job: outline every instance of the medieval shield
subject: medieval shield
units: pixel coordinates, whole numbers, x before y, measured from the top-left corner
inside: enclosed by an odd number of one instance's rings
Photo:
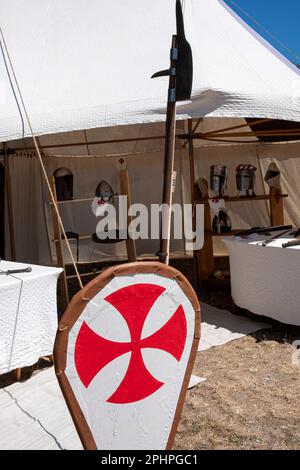
[[[73,299],[60,321],[54,351],[56,374],[74,422],[85,449],[117,450],[134,449],[170,449],[174,439],[196,354],[200,336],[200,307],[194,291],[184,276],[175,269],[157,262],[142,262],[122,265],[108,269],[82,289]]]

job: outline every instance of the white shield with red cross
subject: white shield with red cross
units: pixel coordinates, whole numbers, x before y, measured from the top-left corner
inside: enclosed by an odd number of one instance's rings
[[[110,449],[169,449],[174,438],[199,338],[199,305],[190,285],[176,270],[157,263],[135,263],[108,270],[83,289],[73,300],[61,321],[55,349],[56,369],[61,386],[85,448]]]

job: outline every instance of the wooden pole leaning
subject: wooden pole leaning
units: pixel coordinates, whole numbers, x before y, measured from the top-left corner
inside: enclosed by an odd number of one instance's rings
[[[170,74],[169,82],[168,99],[166,123],[165,151],[164,166],[163,199],[163,207],[161,233],[160,248],[158,255],[161,263],[169,265],[170,247],[171,221],[171,211],[173,195],[172,192],[172,184],[174,169],[175,148],[176,126],[176,75]],[[177,37],[175,34],[172,38],[171,50],[175,50],[177,46]],[[176,69],[176,59],[171,56],[171,65],[170,70]]]

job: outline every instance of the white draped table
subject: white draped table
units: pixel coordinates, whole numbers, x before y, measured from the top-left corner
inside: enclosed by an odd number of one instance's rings
[[[4,271],[32,267],[33,272],[13,275],[0,275],[0,374],[6,373],[12,370],[34,364],[40,357],[52,354],[57,325],[57,279],[63,269],[16,263],[0,260],[0,271]]]
[[[287,237],[272,241],[270,245],[263,247],[260,243],[268,237],[255,235],[248,239],[244,239],[232,237],[222,237],[229,251],[230,259],[231,280],[232,298],[237,306],[257,314],[266,316],[287,324],[300,325],[300,246],[291,248],[282,248],[282,244],[291,239]]]

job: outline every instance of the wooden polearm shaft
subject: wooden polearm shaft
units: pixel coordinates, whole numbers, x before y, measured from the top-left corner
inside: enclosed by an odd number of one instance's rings
[[[177,42],[177,37],[175,34],[172,38],[171,51],[171,62],[169,83],[165,138],[164,176],[163,187],[163,208],[161,230],[161,235],[159,255],[160,263],[169,264],[171,227],[171,209],[173,196],[172,185],[174,170],[175,147],[176,131],[176,64]]]

